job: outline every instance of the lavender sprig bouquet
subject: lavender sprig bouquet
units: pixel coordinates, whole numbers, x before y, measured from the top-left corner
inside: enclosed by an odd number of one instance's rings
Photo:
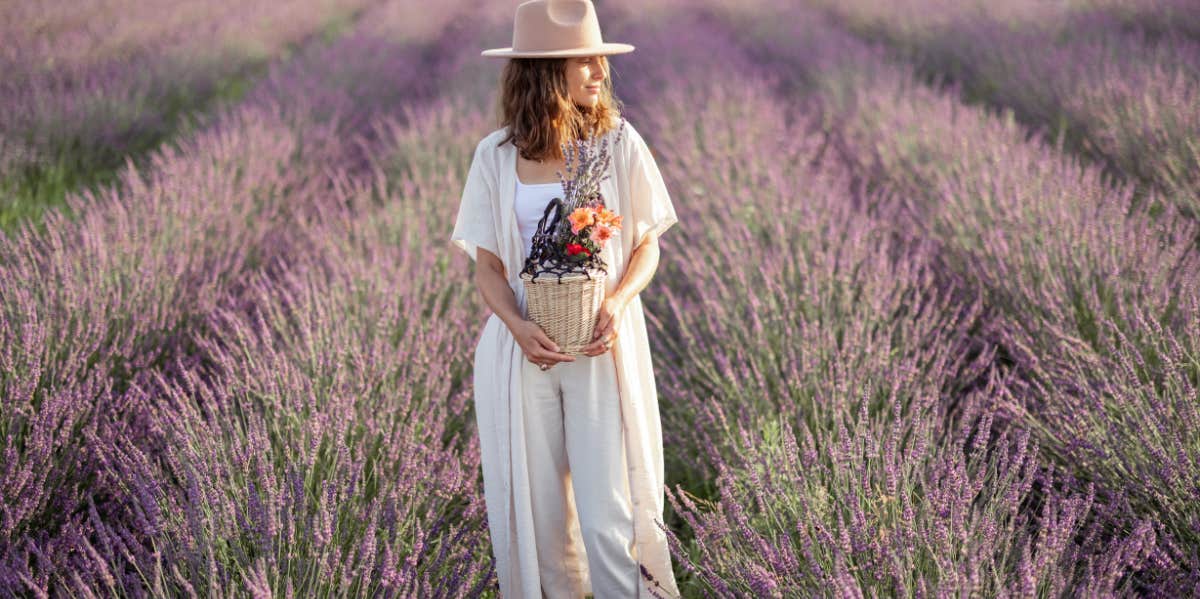
[[[566,169],[573,174],[569,181],[561,171],[556,171],[564,188],[564,207],[568,213],[599,196],[599,185],[608,175],[608,168],[611,162],[611,157],[607,145],[592,137],[580,140],[575,140],[561,145],[566,161]],[[626,119],[622,117],[616,131],[615,143],[619,143],[624,134]]]
[[[598,255],[606,241],[620,229],[621,217],[606,209],[600,190],[600,183],[608,178],[611,159],[608,145],[592,136],[582,140],[576,140],[561,145],[566,161],[566,171],[572,175],[569,179],[561,171],[557,171],[564,190],[562,214],[565,218],[560,219],[555,235],[556,245],[564,251],[568,262],[580,268],[605,268]],[[624,136],[626,120],[622,117],[616,131],[614,143],[618,143]]]

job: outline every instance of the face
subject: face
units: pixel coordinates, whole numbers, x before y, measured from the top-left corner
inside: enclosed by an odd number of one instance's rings
[[[606,77],[607,64],[604,58],[600,56],[590,57],[570,57],[566,59],[566,78],[571,98],[578,104],[591,107],[598,103],[600,96],[600,89]]]

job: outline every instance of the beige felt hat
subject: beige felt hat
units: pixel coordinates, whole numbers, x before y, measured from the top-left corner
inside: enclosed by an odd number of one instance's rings
[[[529,0],[518,5],[514,21],[513,40],[511,47],[484,50],[481,55],[485,57],[521,57],[534,58],[591,56],[621,54],[634,51],[633,44],[603,42],[594,6],[592,0]]]

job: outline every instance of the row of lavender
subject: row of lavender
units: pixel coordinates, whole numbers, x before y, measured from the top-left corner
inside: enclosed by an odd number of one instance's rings
[[[134,482],[158,499],[160,526],[153,545],[175,560],[173,588],[182,593],[185,579],[197,595],[248,592],[255,596],[478,596],[493,581],[475,434],[471,429],[470,347],[478,318],[472,289],[429,274],[447,271],[446,255],[429,251],[425,227],[454,194],[465,173],[461,158],[470,154],[483,117],[449,100],[412,113],[429,120],[388,127],[389,149],[380,152],[374,178],[353,184],[342,206],[332,207],[302,233],[305,246],[275,273],[252,276],[243,305],[215,310],[197,344],[203,360],[174,380],[158,379],[134,400],[134,410],[147,415],[163,462],[122,469],[142,473]],[[436,143],[443,155],[424,155],[422,171],[408,171],[405,146]],[[156,568],[154,555],[143,555],[138,562]]]
[[[848,37],[812,11],[775,6],[770,19],[719,11],[725,20],[737,20],[742,42],[753,46],[753,59],[781,77],[776,88],[787,91],[792,102],[816,107],[825,152],[837,154],[870,195],[852,200],[889,217],[897,234],[933,244],[939,289],[952,283],[981,298],[983,316],[971,336],[996,348],[995,373],[966,388],[943,388],[943,397],[961,405],[986,381],[985,402],[996,406],[1017,435],[1031,434],[1042,449],[1044,463],[1096,483],[1098,525],[1109,528],[1099,538],[1123,534],[1150,559],[1135,567],[1138,590],[1166,595],[1195,592],[1198,577],[1200,448],[1196,444],[1197,268],[1194,223],[1167,214],[1154,219],[1141,210],[1126,214],[1132,187],[1106,184],[1097,168],[1084,166],[1037,140],[1026,141],[1026,132],[1012,122],[960,104],[953,89],[944,94],[913,83],[912,75],[888,63],[885,53]],[[730,387],[764,379],[761,395],[789,390],[763,374],[778,365],[778,349],[761,368],[748,368]],[[715,355],[703,378],[736,376],[718,365],[746,362]],[[762,343],[743,315],[750,307],[741,305],[729,321],[746,325],[745,345]],[[718,287],[708,281],[706,315],[722,307]],[[926,313],[910,303],[892,314],[903,319]],[[741,326],[725,326],[720,339],[737,339]],[[766,530],[781,535],[786,519],[766,524]],[[779,512],[769,509],[755,512],[758,518],[779,518]],[[763,552],[748,535],[747,556]],[[840,298],[844,293],[836,287],[824,293]],[[789,246],[779,252],[804,255]],[[729,386],[708,390],[731,394]],[[673,322],[668,331],[689,328]]]
[[[6,109],[0,114],[0,225],[11,232],[19,221],[41,213],[47,206],[60,204],[65,193],[85,183],[116,181],[116,171],[127,158],[140,159],[160,144],[193,128],[203,129],[203,111],[215,100],[234,100],[272,60],[295,51],[319,35],[328,35],[352,20],[368,1],[334,2],[327,0],[293,0],[288,2],[194,1],[151,3],[122,0],[90,0],[86,2],[12,2],[0,7],[0,73],[0,101]]]
[[[1195,218],[1200,218],[1200,70],[1200,10],[1195,3],[1108,2],[1054,3],[1031,1],[991,3],[930,0],[884,3],[867,1],[829,2],[821,0],[809,3],[823,7],[850,28],[872,38],[885,39],[915,61],[921,71],[960,82],[964,96],[1016,111],[1016,116],[1053,136],[1063,135],[1066,146],[1105,165],[1111,173],[1127,181],[1148,183],[1167,193],[1157,199],[1158,208],[1176,207]]]
[[[162,436],[183,413],[155,411],[170,395],[154,391],[172,384],[192,384],[192,372],[215,361],[201,341],[219,317],[249,311],[259,279],[279,277],[311,247],[304,232],[325,213],[347,203],[357,181],[375,176],[368,161],[388,134],[384,122],[406,123],[412,110],[434,97],[439,82],[427,76],[457,57],[440,50],[462,46],[461,37],[475,38],[488,21],[446,23],[462,11],[448,3],[441,14],[429,13],[425,38],[412,38],[411,6],[392,3],[375,8],[355,31],[331,45],[316,42],[292,62],[276,65],[242,103],[212,118],[211,125],[174,147],[155,152],[147,171],[125,170],[118,186],[67,197],[76,221],[50,210],[44,231],[30,225],[0,244],[0,395],[3,399],[0,540],[0,596],[96,592],[141,595],[153,588],[177,594],[204,581],[199,590],[243,584],[228,567],[179,549],[168,532],[176,509],[205,505],[186,493],[209,491],[187,483],[204,479],[194,472],[198,450],[186,435]],[[203,550],[227,560],[227,543],[210,536]],[[422,473],[425,461],[406,464],[405,476]],[[222,413],[221,427],[234,426],[243,416]],[[168,457],[178,457],[179,470],[160,471]],[[211,417],[215,406],[196,398],[198,408]],[[245,469],[232,480],[244,481],[255,473]]]
[[[1075,4],[1078,8],[1102,11],[1126,23],[1153,34],[1174,31],[1182,32],[1200,40],[1200,12],[1195,3],[1188,0],[1087,0]]]

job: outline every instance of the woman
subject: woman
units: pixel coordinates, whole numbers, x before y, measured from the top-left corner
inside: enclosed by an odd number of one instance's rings
[[[678,597],[662,522],[664,485],[661,432],[655,385],[640,292],[652,278],[659,260],[658,236],[678,220],[658,168],[641,135],[626,121],[622,136],[613,131],[621,123],[608,77],[608,55],[632,52],[632,45],[603,42],[591,0],[533,0],[517,6],[512,47],[485,50],[482,56],[510,58],[501,79],[499,128],[488,135],[475,147],[451,240],[476,262],[475,282],[491,310],[474,354],[474,389],[489,527],[502,596],[506,598],[581,597],[588,593],[603,599]],[[590,134],[610,145],[610,175],[599,188],[608,208],[623,216],[621,231],[600,253],[610,272],[593,342],[578,356],[564,355],[526,314],[524,286],[518,275],[530,250],[532,235],[549,199],[563,194],[555,171],[566,171],[560,144]]]

